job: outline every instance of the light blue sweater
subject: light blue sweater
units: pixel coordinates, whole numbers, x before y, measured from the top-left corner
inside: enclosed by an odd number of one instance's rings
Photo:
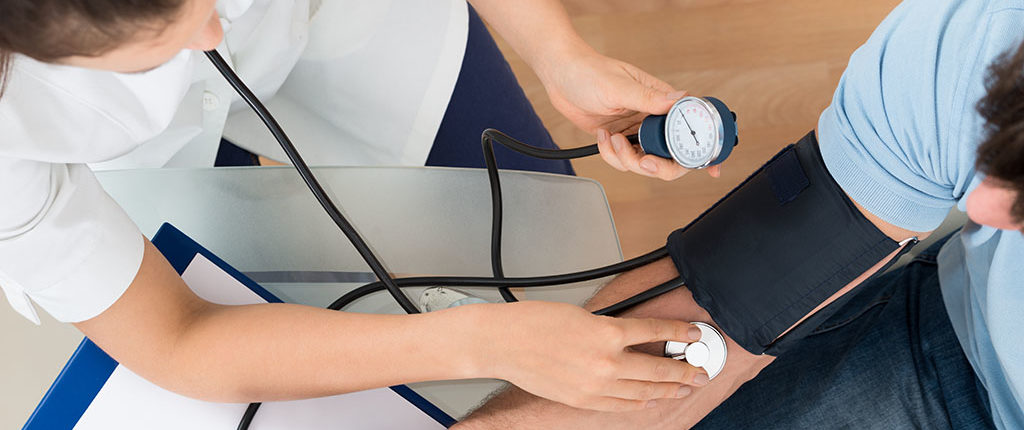
[[[831,103],[819,120],[818,135],[827,167],[851,198],[889,223],[914,231],[933,231],[956,203],[963,211],[967,196],[982,179],[974,168],[976,148],[984,138],[984,122],[976,110],[977,102],[984,96],[987,68],[1000,54],[1016,48],[1024,38],[1024,0],[907,0],[893,11],[860,49],[854,53]],[[971,364],[988,392],[995,422],[1002,429],[1024,429],[1024,235],[1016,231],[1004,231],[969,223],[962,232],[948,241],[939,256],[940,283],[951,322]]]

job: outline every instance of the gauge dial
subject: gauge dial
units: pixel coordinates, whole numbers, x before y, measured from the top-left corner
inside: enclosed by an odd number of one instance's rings
[[[665,124],[665,139],[669,150],[674,158],[683,166],[689,168],[703,168],[717,158],[722,148],[722,121],[717,111],[711,104],[700,98],[691,96],[681,100],[674,105],[667,116]]]

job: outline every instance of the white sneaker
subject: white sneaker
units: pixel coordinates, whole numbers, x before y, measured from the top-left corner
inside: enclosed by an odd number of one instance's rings
[[[489,303],[489,302],[481,298],[467,294],[457,290],[444,287],[432,287],[423,291],[419,299],[420,308],[426,312],[430,312],[459,306],[468,304]]]

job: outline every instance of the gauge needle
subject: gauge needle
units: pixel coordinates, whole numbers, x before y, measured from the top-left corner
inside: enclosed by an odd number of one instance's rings
[[[691,136],[694,140],[697,146],[699,146],[699,142],[696,138],[696,133],[689,124],[687,119],[686,118],[685,114],[682,115],[684,122],[687,126],[690,132]]]

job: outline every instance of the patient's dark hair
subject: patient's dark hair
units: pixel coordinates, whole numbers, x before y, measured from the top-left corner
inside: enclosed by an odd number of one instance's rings
[[[1014,50],[1006,51],[990,68],[986,83],[987,94],[978,104],[978,111],[986,121],[985,131],[986,136],[977,153],[977,169],[995,180],[998,184],[1016,192],[1016,198],[1012,208],[1012,215],[1017,223],[1024,222],[1024,43]]]
[[[178,16],[186,0],[0,0],[0,94],[12,63],[14,54],[21,54],[45,62],[53,62],[69,56],[98,56],[116,47],[142,32],[147,30],[159,32]]]

